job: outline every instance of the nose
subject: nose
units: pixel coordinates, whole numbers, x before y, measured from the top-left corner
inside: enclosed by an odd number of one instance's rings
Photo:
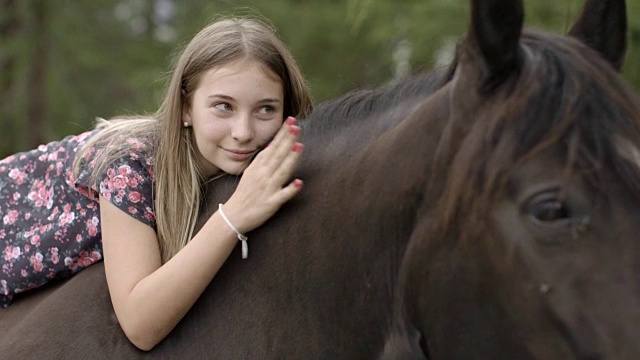
[[[244,143],[251,141],[254,137],[254,128],[252,119],[250,115],[244,114],[239,114],[239,116],[234,120],[231,131],[231,135],[236,141]]]

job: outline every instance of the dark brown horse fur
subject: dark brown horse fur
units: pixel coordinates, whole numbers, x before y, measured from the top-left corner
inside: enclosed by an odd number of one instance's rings
[[[21,296],[10,308],[0,311],[0,359],[73,358],[112,359],[164,358],[177,359],[373,359],[460,359],[640,359],[636,336],[640,331],[640,165],[640,102],[617,73],[624,55],[626,20],[624,1],[590,0],[569,38],[531,31],[521,34],[523,13],[521,1],[474,0],[471,27],[451,67],[378,89],[355,92],[320,106],[303,125],[305,152],[297,175],[306,182],[303,191],[263,226],[248,234],[251,243],[249,259],[241,260],[238,248],[185,318],[164,341],[148,354],[135,349],[123,335],[112,312],[101,263],[67,280]],[[210,184],[201,223],[232,193],[238,179],[229,175]]]

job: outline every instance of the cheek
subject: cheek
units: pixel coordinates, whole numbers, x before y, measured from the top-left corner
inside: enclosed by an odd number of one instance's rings
[[[225,126],[223,122],[210,121],[212,122],[205,122],[197,124],[194,124],[194,128],[195,138],[200,141],[205,141],[210,142],[219,140],[223,138],[228,135],[230,131],[227,126]]]
[[[256,129],[256,137],[262,140],[266,140],[272,138],[278,131],[282,125],[282,121],[272,121],[274,122],[268,121],[270,122],[261,123]]]

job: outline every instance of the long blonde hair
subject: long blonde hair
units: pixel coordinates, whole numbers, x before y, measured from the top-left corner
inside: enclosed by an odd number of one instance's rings
[[[197,163],[193,147],[192,131],[182,125],[183,108],[189,104],[203,74],[211,68],[224,65],[238,59],[254,59],[265,65],[282,80],[284,92],[284,116],[304,116],[312,110],[312,101],[308,86],[294,58],[273,27],[265,22],[253,18],[233,17],[218,20],[205,27],[193,38],[180,55],[170,78],[163,101],[154,116],[112,119],[97,126],[100,131],[94,135],[77,156],[74,165],[74,173],[78,173],[79,162],[90,148],[99,146],[102,150],[96,162],[91,180],[94,185],[99,181],[98,176],[116,159],[126,154],[129,149],[126,138],[151,137],[154,141],[153,152],[154,156],[155,196],[154,207],[158,240],[163,263],[167,261],[186,245],[193,235],[202,197],[203,173]]]

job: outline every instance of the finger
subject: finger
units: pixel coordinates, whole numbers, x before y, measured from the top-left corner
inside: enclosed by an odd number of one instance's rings
[[[293,125],[288,125],[288,128],[284,129],[285,134],[276,141],[275,140],[269,148],[272,148],[271,153],[267,154],[268,158],[266,164],[272,171],[276,171],[280,167],[282,162],[289,156],[296,143],[300,130],[299,126]]]
[[[273,138],[270,143],[266,144],[264,149],[257,155],[255,160],[259,160],[259,157],[263,157],[268,159],[272,158],[273,154],[278,152],[281,153],[290,145],[286,145],[292,140],[289,140],[293,134],[295,138],[296,136],[292,132],[292,126],[296,126],[296,120],[292,117],[288,117]],[[293,131],[299,133],[299,127],[298,129]]]
[[[303,181],[300,179],[296,179],[289,183],[286,187],[282,188],[278,194],[278,201],[280,206],[292,199],[296,195],[300,192],[303,186]]]
[[[272,178],[277,184],[280,188],[290,179],[294,172],[297,166],[297,164],[301,156],[304,146],[302,143],[296,142],[289,151],[287,155],[279,165],[274,171]]]
[[[288,117],[283,123],[271,142],[271,148],[277,148],[287,136],[288,134],[289,136],[291,126],[296,126],[296,119],[292,117]]]

